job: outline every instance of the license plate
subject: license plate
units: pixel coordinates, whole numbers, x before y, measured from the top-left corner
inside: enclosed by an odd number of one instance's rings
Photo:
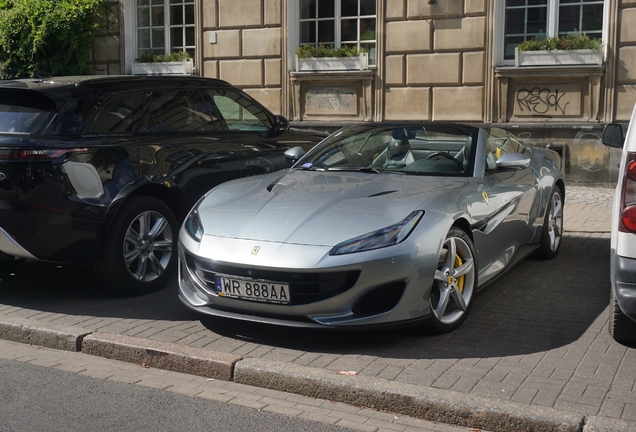
[[[254,301],[279,304],[290,304],[290,293],[288,284],[268,281],[247,279],[242,279],[220,275],[216,275],[216,291],[219,296]]]

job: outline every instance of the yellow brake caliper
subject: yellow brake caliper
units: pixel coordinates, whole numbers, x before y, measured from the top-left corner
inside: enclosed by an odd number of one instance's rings
[[[462,293],[463,295],[465,276],[463,275],[456,278],[457,282],[456,284],[461,294]],[[454,268],[458,268],[459,267],[464,263],[458,254],[456,254],[455,259]]]

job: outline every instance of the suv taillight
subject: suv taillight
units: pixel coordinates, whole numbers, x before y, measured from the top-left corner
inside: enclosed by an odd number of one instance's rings
[[[0,149],[0,160],[55,160],[63,156],[65,160],[75,154],[88,152],[86,148],[66,148],[62,149],[38,149],[16,150],[4,150]]]
[[[629,152],[627,157],[624,176],[622,180],[622,184],[620,206],[620,218],[619,231],[629,233],[636,233],[636,152]]]

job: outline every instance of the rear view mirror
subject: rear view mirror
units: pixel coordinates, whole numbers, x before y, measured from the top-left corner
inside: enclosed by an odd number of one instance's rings
[[[392,138],[396,140],[412,139],[416,137],[417,132],[423,128],[406,127],[408,128],[402,128],[394,129],[392,132]]]
[[[602,138],[602,142],[607,146],[617,148],[622,148],[624,140],[622,127],[618,124],[609,124],[604,127]]]
[[[503,154],[500,158],[496,160],[496,168],[499,170],[516,170],[525,168],[529,166],[531,161],[529,156],[524,155],[519,153],[512,152]]]
[[[304,149],[300,147],[294,147],[285,151],[284,155],[288,163],[294,163],[298,161],[305,153]]]
[[[276,115],[275,117],[274,132],[278,133],[287,131],[290,127],[290,124],[288,120],[284,117],[280,115]]]

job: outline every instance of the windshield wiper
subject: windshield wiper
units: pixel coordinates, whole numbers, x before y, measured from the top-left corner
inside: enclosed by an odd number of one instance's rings
[[[379,173],[383,172],[385,171],[374,167],[363,167],[349,166],[347,167],[332,167],[325,169],[328,171],[353,171],[358,172]]]
[[[295,169],[298,169],[312,171],[326,171],[327,169],[325,168],[313,166],[302,166]]]

